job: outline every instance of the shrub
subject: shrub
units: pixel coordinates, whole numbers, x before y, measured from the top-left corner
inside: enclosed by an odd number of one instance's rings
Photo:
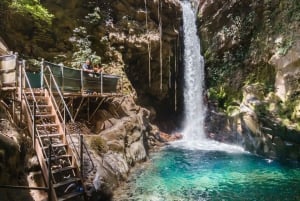
[[[95,136],[91,138],[90,141],[90,147],[94,150],[99,154],[101,154],[107,152],[108,148],[107,144],[105,140],[99,136]]]

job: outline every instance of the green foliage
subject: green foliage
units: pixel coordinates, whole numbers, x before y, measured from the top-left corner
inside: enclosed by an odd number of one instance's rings
[[[96,24],[100,22],[101,18],[100,8],[99,7],[95,7],[93,12],[88,14],[89,15],[85,16],[86,21],[91,24]]]
[[[217,102],[219,107],[224,108],[224,106],[226,98],[226,94],[223,86],[219,87],[221,88],[209,88],[208,91],[208,98]]]
[[[262,88],[265,94],[275,91],[274,90],[275,76],[276,78],[275,68],[272,66],[268,64],[262,63],[262,64],[254,66],[253,67],[252,71],[246,78],[244,82],[244,85],[247,85],[256,83],[262,86]]]
[[[292,38],[288,37],[289,38],[285,38],[282,43],[279,44],[278,51],[277,49],[278,54],[283,56],[287,54],[288,50],[292,47],[293,42]]]
[[[288,100],[284,102],[280,105],[279,115],[281,119],[286,119],[284,118],[291,119],[292,114],[296,105],[296,102],[294,101]]]
[[[95,136],[91,138],[90,141],[90,147],[94,150],[99,154],[101,154],[107,152],[108,148],[107,144],[105,140],[99,136]]]
[[[32,16],[34,19],[43,21],[49,24],[51,24],[53,17],[54,17],[53,14],[49,13],[47,9],[41,5],[39,0],[13,0],[10,5],[9,7],[19,13],[26,15],[28,14]]]
[[[92,62],[93,63],[100,63],[101,59],[102,58],[95,53],[97,52],[93,52],[91,48],[92,43],[91,42],[89,39],[89,35],[87,35],[87,31],[85,27],[80,26],[80,27],[75,28],[73,31],[73,35],[70,39],[71,44],[72,43],[75,50],[75,52],[73,54],[72,59],[71,66],[75,68],[81,68],[81,64],[84,63],[87,58],[89,58]]]

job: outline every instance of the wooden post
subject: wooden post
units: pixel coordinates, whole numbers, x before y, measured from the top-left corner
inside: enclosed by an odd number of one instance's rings
[[[19,100],[21,104],[20,112],[19,127],[21,127],[22,120],[23,110],[22,100],[23,92],[23,72],[22,67],[23,69],[22,63],[23,62],[19,61]]]
[[[61,88],[61,92],[64,93],[64,69],[63,65],[60,66],[61,70],[61,81],[62,83]]]
[[[83,157],[83,135],[80,134],[80,168],[81,178],[83,178],[83,160],[84,162]]]
[[[48,201],[52,201],[52,194],[51,196],[52,191],[51,176],[52,178],[51,167],[51,163],[52,147],[50,142],[49,146],[48,151],[49,149],[48,165]]]
[[[103,90],[103,74],[101,71],[100,78],[100,83],[101,85],[100,92],[102,96]]]
[[[35,149],[35,145],[36,131],[36,108],[37,106],[35,101],[33,104],[33,118],[32,116],[33,126],[32,124],[33,128],[33,137],[32,135],[33,141],[33,149]]]
[[[41,81],[41,89],[43,89],[43,88],[44,82],[43,84],[44,80],[43,81],[44,77],[44,59],[42,59],[41,64],[41,73],[40,77]]]
[[[18,61],[18,86],[19,84],[18,91],[18,99],[21,103],[22,99],[22,65],[20,61]]]
[[[83,71],[81,68],[81,78],[80,82],[81,86],[80,85],[82,95],[84,90],[83,81]]]

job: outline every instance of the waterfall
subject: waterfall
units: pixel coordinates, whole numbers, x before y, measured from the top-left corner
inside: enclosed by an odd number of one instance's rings
[[[197,34],[197,30],[196,21],[197,13],[193,9],[191,3],[188,1],[181,2],[183,13],[183,22],[184,44],[184,129],[183,133],[184,137],[184,141],[191,142],[193,143],[205,140],[204,122],[206,113],[206,108],[203,102],[204,78],[204,62],[203,57],[200,52],[201,49],[200,44],[200,40]]]

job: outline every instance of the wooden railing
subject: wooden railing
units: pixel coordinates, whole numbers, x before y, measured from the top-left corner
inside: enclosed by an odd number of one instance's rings
[[[95,73],[87,72],[82,70],[70,68],[65,66],[52,63],[46,61],[42,61],[40,71],[34,74],[29,75],[32,76],[32,81],[38,88],[43,86],[44,82],[42,78],[43,76],[50,77],[49,72],[46,67],[51,70],[52,76],[56,82],[58,87],[62,93],[75,93],[79,92],[82,93],[95,93],[102,94],[115,93],[122,92],[122,88],[123,84],[121,83],[119,84],[119,81],[122,80],[120,76],[102,73]],[[118,83],[120,88],[118,90]]]
[[[32,142],[33,142],[32,146],[33,148],[36,152],[41,168],[43,177],[47,185],[48,195],[48,200],[51,201],[53,196],[55,196],[54,190],[51,186],[51,143],[49,146],[49,157],[47,162],[48,166],[47,165],[45,160],[44,160],[47,155],[44,150],[42,146],[42,142],[40,136],[36,133],[38,133],[35,120],[36,120],[36,110],[40,109],[38,105],[37,106],[37,101],[35,97],[34,92],[32,88],[29,80],[26,74],[25,67],[25,61],[21,62],[19,67],[20,69],[20,77],[25,79],[20,82],[22,106],[22,110],[26,110],[25,114],[27,119],[29,132],[31,133],[32,137]],[[24,83],[28,85],[26,93],[29,93],[32,99],[32,105],[31,105],[27,95],[25,93],[23,86],[25,86],[21,83]]]
[[[88,159],[91,165],[91,169],[87,173],[92,172],[95,166],[92,159],[88,149],[82,138],[82,135],[80,134],[80,130],[75,121],[64,100],[63,94],[62,93],[49,66],[45,66],[43,79],[42,79],[46,90],[47,90],[52,101],[56,111],[62,123],[62,125],[64,132],[68,137],[69,135],[69,139],[74,151],[74,155],[76,156],[77,162],[79,162],[78,166],[80,167],[81,175],[83,175],[83,151],[84,153],[84,150],[88,157]],[[78,138],[78,142],[80,142],[80,146],[76,146],[75,142],[73,140],[74,135],[71,135],[66,128],[66,123],[68,118],[75,129],[75,138],[76,136]],[[63,110],[63,114],[61,114],[61,107],[60,109],[57,103],[57,98],[62,103],[63,107],[62,112]],[[54,96],[53,91],[54,89],[56,93],[56,96]],[[48,72],[48,76],[44,75]]]

